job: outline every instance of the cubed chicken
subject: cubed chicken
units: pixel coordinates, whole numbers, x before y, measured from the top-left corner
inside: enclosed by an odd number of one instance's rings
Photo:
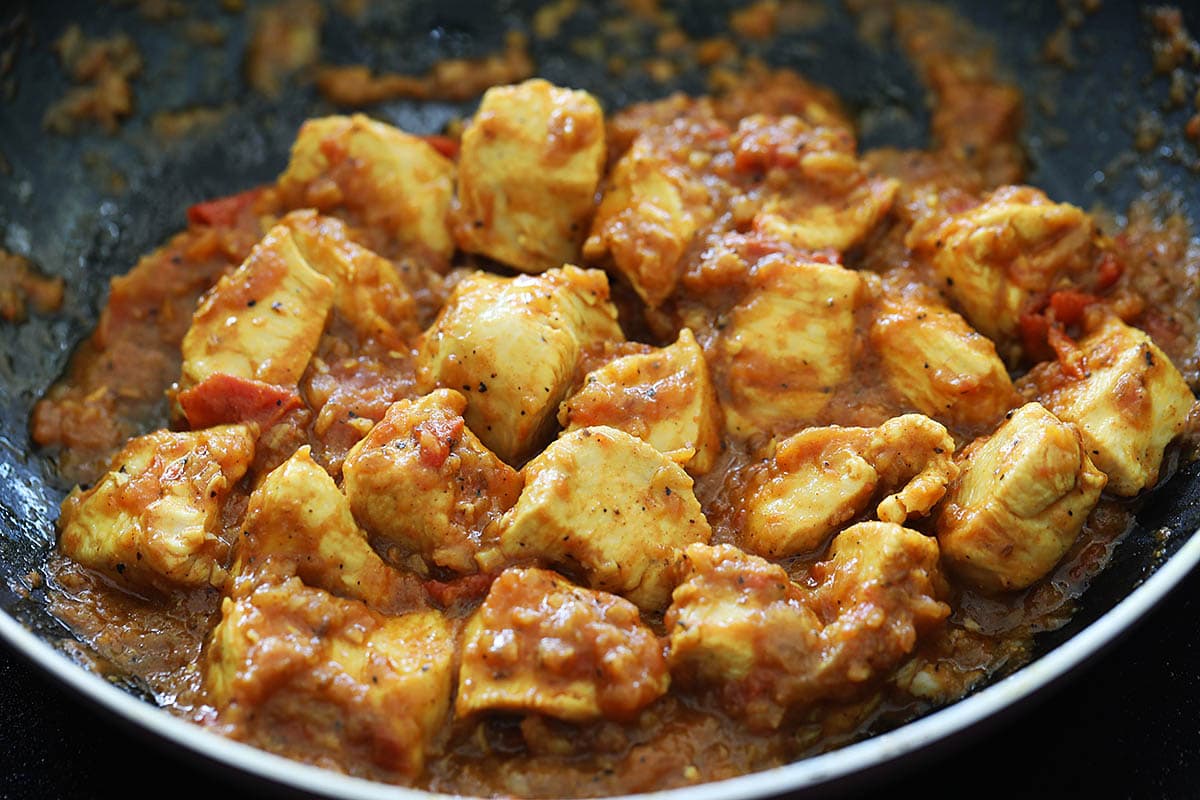
[[[461,573],[475,573],[478,569],[475,557],[481,549],[496,545],[496,520],[516,502],[522,484],[520,475],[485,447],[466,425],[462,416],[468,403],[461,393],[443,388],[418,399],[400,401],[390,407],[385,416],[349,453],[343,466],[344,488],[356,519],[375,536],[403,554],[417,554],[431,564]]]
[[[918,637],[936,627],[950,611],[937,597],[945,590],[938,568],[937,541],[892,523],[868,522],[851,527],[834,539],[829,559],[812,568],[813,590],[792,582],[781,567],[727,545],[712,547],[697,545],[688,548],[680,582],[664,620],[670,639],[669,662],[673,678],[683,684],[712,687],[727,710],[757,730],[777,729],[789,711],[823,701],[848,700],[860,694],[868,682],[892,669],[915,648]]]
[[[455,249],[448,219],[453,192],[455,165],[426,141],[362,115],[315,118],[304,123],[293,146],[288,166],[277,182],[283,203],[290,208],[313,208],[324,213],[341,212],[352,223],[384,232],[387,246],[422,257],[435,267],[446,263]]]
[[[707,98],[694,98],[681,92],[676,92],[668,96],[627,105],[613,111],[607,116],[606,137],[609,163],[614,164],[619,157],[626,152],[643,132],[668,126],[678,118],[696,113],[699,108],[708,116],[712,116],[712,102]]]
[[[900,487],[880,501],[875,511],[880,521],[897,524],[928,514],[944,496],[948,486],[959,474],[952,457],[955,447],[953,439],[942,425],[922,415],[909,414],[894,418],[873,429],[866,447],[871,463],[879,475],[881,484],[889,489]]]
[[[650,307],[659,307],[672,293],[680,277],[683,255],[699,231],[715,218],[715,183],[705,169],[727,147],[728,128],[713,116],[709,105],[698,102],[687,114],[664,127],[653,127],[640,134],[613,167],[603,189],[603,195],[583,250],[584,258],[595,263],[609,256],[616,271],[622,274]]]
[[[299,211],[287,215],[280,221],[291,230],[295,245],[311,267],[328,278],[333,286],[332,307],[363,341],[371,340],[395,350],[407,350],[421,332],[416,302],[392,262],[352,241],[344,224],[339,219],[319,215],[312,211]]]
[[[725,406],[727,431],[743,437],[788,426],[798,427],[814,419],[826,406],[832,388],[850,378],[859,346],[854,313],[861,299],[863,281],[857,273],[834,265],[775,259],[760,264],[752,274],[750,294],[729,314],[729,324],[722,333],[718,356],[725,369],[730,400]]]
[[[720,410],[703,352],[689,329],[684,328],[673,345],[646,353],[620,357],[587,374],[579,391],[562,404],[558,419],[567,431],[598,425],[610,426],[627,432],[649,443],[694,474],[704,474],[712,468],[721,451]]]
[[[853,130],[854,123],[835,94],[825,87],[812,83],[791,69],[764,70],[754,63],[748,63],[738,76],[738,82],[716,99],[715,108],[717,115],[734,125],[744,118],[757,114],[787,115],[797,117],[813,126],[836,127]]]
[[[320,764],[342,752],[413,779],[422,771],[427,751],[446,722],[453,682],[457,632],[440,612],[421,611],[385,618],[354,601],[335,597],[294,577],[280,583],[265,584],[246,597],[224,599],[221,622],[215,628],[206,654],[205,675],[209,701],[220,711],[222,722],[237,726],[244,740]]]
[[[289,227],[276,226],[256,245],[244,263],[220,280],[200,303],[182,343],[182,383],[186,389],[218,374],[282,386],[296,386],[320,340],[333,299],[333,283],[309,264],[296,245]]]
[[[807,251],[831,249],[842,253],[861,242],[890,210],[899,185],[896,180],[868,174],[855,155],[856,143],[848,127],[814,127],[798,117],[755,115],[743,119],[730,143],[737,172],[758,176],[771,175],[752,223],[755,231]]]
[[[929,220],[913,227],[905,242],[916,253],[929,259],[945,288],[972,325],[995,343],[999,353],[1010,366],[1020,361],[1019,333],[1021,316],[1046,293],[1059,286],[1070,288],[1073,280],[1091,271],[1098,253],[1099,232],[1092,218],[1073,204],[1053,203],[1037,189],[1007,186],[993,192],[982,204],[963,212]]]
[[[771,558],[781,558],[815,550],[823,545],[830,534],[866,509],[879,481],[876,470],[840,428],[812,428],[794,435],[781,444],[766,468],[753,478],[742,506],[745,513],[739,544],[749,552]]]
[[[663,620],[669,636],[669,664],[674,675],[683,684],[750,683],[756,674],[784,670],[790,661],[798,665],[819,645],[820,620],[804,602],[804,589],[793,583],[782,567],[728,545],[687,547],[681,571],[683,579],[674,591],[672,602]],[[780,648],[795,650],[793,659],[777,653]]]
[[[511,280],[479,272],[462,280],[431,328],[423,335],[418,356],[418,390],[428,393],[439,386],[459,390],[468,398],[465,422],[486,446],[508,463],[519,463],[539,448],[555,429],[557,409],[571,385],[583,348],[623,338],[603,272],[567,266],[535,276],[520,276]]]
[[[943,496],[958,471],[952,460],[955,445],[945,427],[921,415],[907,415],[889,420],[877,428],[826,427],[805,429],[780,443],[766,465],[750,478],[742,505],[744,517],[739,544],[749,552],[771,558],[781,558],[816,550],[844,523],[864,512],[880,488],[892,493],[879,502],[875,513],[884,521],[898,523],[927,514]]]
[[[960,316],[935,299],[913,292],[900,296],[887,292],[876,301],[870,339],[890,387],[915,410],[953,426],[974,431],[983,428],[990,429],[1003,414],[1021,402],[992,341],[977,332]]]
[[[1079,360],[1066,365],[1060,361],[1041,363],[1020,381],[1021,388],[1061,419],[1079,426],[1087,452],[1098,468],[1108,476],[1108,490],[1122,496],[1131,496],[1156,484],[1166,446],[1183,431],[1195,399],[1184,378],[1168,358],[1143,331],[1127,325],[1115,317],[1107,317],[1077,344]]]
[[[454,236],[461,249],[487,256],[524,272],[539,272],[576,260],[595,205],[595,194],[603,171],[606,151],[603,111],[591,94],[557,87],[540,78],[516,85],[490,88],[485,94],[479,109],[463,133],[459,170],[458,206],[455,212]]]
[[[1072,545],[1105,486],[1106,476],[1092,464],[1076,426],[1062,422],[1038,403],[1029,403],[1016,410],[991,436],[978,439],[964,450],[959,461],[962,470],[937,518],[936,529],[943,556],[950,568],[974,585],[992,591],[1024,589],[1050,572]]]
[[[231,425],[190,432],[157,431],[131,440],[112,460],[110,470],[90,490],[74,489],[64,502],[59,522],[61,552],[83,565],[101,572],[121,585],[167,591],[177,589],[224,585],[230,544],[222,537],[220,510],[232,486],[242,478],[254,458],[255,435],[247,426]]]
[[[525,486],[516,504],[502,520],[501,551],[509,561],[534,559],[580,570],[591,587],[620,594],[646,610],[659,610],[667,604],[672,587],[672,570],[683,548],[694,542],[708,542],[711,531],[693,491],[693,481],[682,468],[653,447],[622,431],[601,426],[566,433],[524,467]]]
[[[886,674],[912,652],[919,637],[938,627],[949,616],[950,607],[940,599],[949,592],[940,568],[938,541],[933,537],[890,522],[862,522],[843,531],[833,540],[827,558],[812,567],[809,580],[816,583],[808,603],[825,624],[822,633],[825,663],[833,680],[855,685]]]
[[[458,716],[488,711],[542,714],[574,723],[600,718],[626,720],[668,691],[669,675],[660,639],[641,622],[636,605],[608,593],[577,587],[554,572],[535,568],[509,568],[492,583],[488,596],[466,625],[455,710]]]
[[[251,495],[236,550],[232,595],[243,596],[264,581],[297,575],[307,584],[345,598],[359,600],[378,610],[391,610],[412,605],[417,590],[414,582],[386,565],[370,545],[365,534],[356,524],[347,500],[328,473],[312,459],[308,446],[303,446],[267,476]]]

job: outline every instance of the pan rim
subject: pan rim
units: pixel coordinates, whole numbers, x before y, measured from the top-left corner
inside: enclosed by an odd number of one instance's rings
[[[904,756],[916,754],[1013,709],[1059,681],[1116,642],[1168,595],[1200,562],[1200,533],[1199,529],[1133,591],[1095,621],[1052,650],[1008,676],[978,692],[892,730],[833,751],[771,769],[719,781],[635,795],[612,796],[610,800],[632,798],[670,800],[747,800],[815,789],[889,764]],[[357,800],[450,798],[458,796],[369,781],[292,760],[225,737],[169,713],[126,692],[73,661],[5,612],[0,614],[0,640],[71,692],[166,742],[214,764],[232,767],[245,775],[314,796]]]

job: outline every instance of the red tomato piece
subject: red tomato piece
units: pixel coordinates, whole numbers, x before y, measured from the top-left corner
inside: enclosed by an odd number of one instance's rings
[[[1054,312],[1055,319],[1064,325],[1075,325],[1081,322],[1084,309],[1089,305],[1096,302],[1097,298],[1093,295],[1075,290],[1061,290],[1053,293],[1050,297],[1050,305]]]
[[[217,227],[233,227],[243,210],[250,206],[263,190],[258,187],[244,192],[199,203],[188,208],[187,217],[190,224]]]
[[[286,414],[302,405],[301,399],[294,389],[274,385],[224,374],[216,374],[179,394],[177,399],[191,427],[197,429],[232,423],[256,423],[260,430],[266,430]]]
[[[461,604],[471,604],[481,601],[487,593],[496,576],[494,573],[481,573],[461,577],[448,581],[426,580],[424,585],[430,596],[437,604],[445,608]]]
[[[442,135],[429,135],[422,137],[424,141],[430,145],[442,155],[452,160],[457,159],[460,149],[460,144],[456,139]]]
[[[1124,265],[1113,253],[1106,252],[1101,257],[1097,269],[1097,285],[1099,290],[1103,291],[1109,288],[1117,282],[1123,273]]]

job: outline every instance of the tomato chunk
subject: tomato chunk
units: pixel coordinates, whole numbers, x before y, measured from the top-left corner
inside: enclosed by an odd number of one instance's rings
[[[428,135],[423,137],[424,141],[430,145],[442,155],[452,160],[457,159],[460,149],[460,145],[459,141],[451,137],[442,135]]]
[[[258,187],[244,192],[199,203],[188,208],[187,217],[190,224],[194,225],[216,227],[231,227],[236,224],[238,218],[245,209],[250,206],[263,190]]]
[[[264,431],[286,414],[302,405],[301,399],[294,389],[283,387],[225,374],[214,374],[195,386],[180,393],[177,399],[192,429],[208,428],[218,424],[255,422]]]
[[[481,573],[461,577],[448,581],[428,580],[423,583],[433,601],[444,608],[460,605],[472,605],[482,600],[496,577],[496,573]]]
[[[1050,297],[1050,305],[1054,312],[1055,319],[1063,325],[1075,325],[1081,322],[1084,309],[1089,305],[1096,302],[1097,298],[1093,295],[1075,290],[1061,290],[1053,293]]]

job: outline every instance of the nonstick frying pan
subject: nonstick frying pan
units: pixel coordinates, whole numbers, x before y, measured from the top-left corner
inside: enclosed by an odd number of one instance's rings
[[[134,6],[49,0],[0,12],[4,48],[14,46],[13,94],[0,101],[0,208],[0,245],[67,279],[67,299],[60,313],[0,327],[0,579],[0,636],[39,667],[99,705],[157,736],[246,772],[310,792],[369,797],[384,790],[283,760],[221,739],[168,716],[137,696],[135,685],[119,688],[75,666],[61,651],[72,635],[47,613],[41,593],[22,589],[53,547],[53,521],[65,488],[50,458],[32,448],[27,427],[31,406],[62,370],[73,347],[90,331],[103,304],[107,281],[182,226],[187,205],[271,180],[283,168],[289,144],[302,119],[334,110],[309,87],[297,85],[275,100],[256,95],[240,79],[248,13],[225,15],[216,2],[194,9],[227,31],[223,45],[199,49],[181,36],[182,20],[151,21]],[[961,13],[995,38],[1001,59],[1028,94],[1025,143],[1033,165],[1028,179],[1056,199],[1120,211],[1146,189],[1173,194],[1181,211],[1200,220],[1194,148],[1181,135],[1188,110],[1163,112],[1169,85],[1152,72],[1148,30],[1139,3],[1108,1],[1073,34],[1075,67],[1047,64],[1042,55],[1046,39],[1063,22],[1059,3],[956,3]],[[1070,625],[1039,637],[1037,657],[1028,667],[953,706],[868,741],[781,769],[685,791],[690,798],[759,796],[819,787],[889,763],[995,715],[1057,681],[1106,647],[1174,587],[1200,558],[1200,467],[1183,467],[1148,499],[1135,529],[1117,549],[1109,568],[1091,585]],[[505,30],[526,26],[534,4],[514,2],[378,3],[362,27],[333,12],[323,27],[323,59],[409,73],[421,72],[439,58],[481,55],[501,49]],[[927,120],[922,91],[910,69],[893,50],[868,48],[854,34],[853,20],[833,3],[821,27],[763,45],[763,57],[832,87],[864,120],[862,145],[923,145]],[[136,112],[113,137],[89,131],[73,137],[50,135],[41,128],[45,108],[69,86],[48,45],[73,21],[90,34],[129,33],[146,62],[135,84]],[[557,40],[531,42],[538,73],[555,82],[589,89],[614,108],[669,91],[645,77],[615,82],[600,64],[579,57],[566,46],[570,28]],[[394,101],[371,108],[370,113],[417,133],[436,133],[451,118],[470,113],[472,103]],[[150,130],[153,114],[196,106],[220,106],[228,111],[219,127],[167,145]],[[683,26],[699,37],[721,30],[731,4],[706,0],[678,5]],[[1142,112],[1160,114],[1167,134],[1148,152],[1132,151],[1136,121]],[[585,31],[607,10],[586,8],[571,24]],[[672,88],[703,92],[701,76],[681,75]],[[1186,20],[1200,29],[1200,13],[1187,8]]]

